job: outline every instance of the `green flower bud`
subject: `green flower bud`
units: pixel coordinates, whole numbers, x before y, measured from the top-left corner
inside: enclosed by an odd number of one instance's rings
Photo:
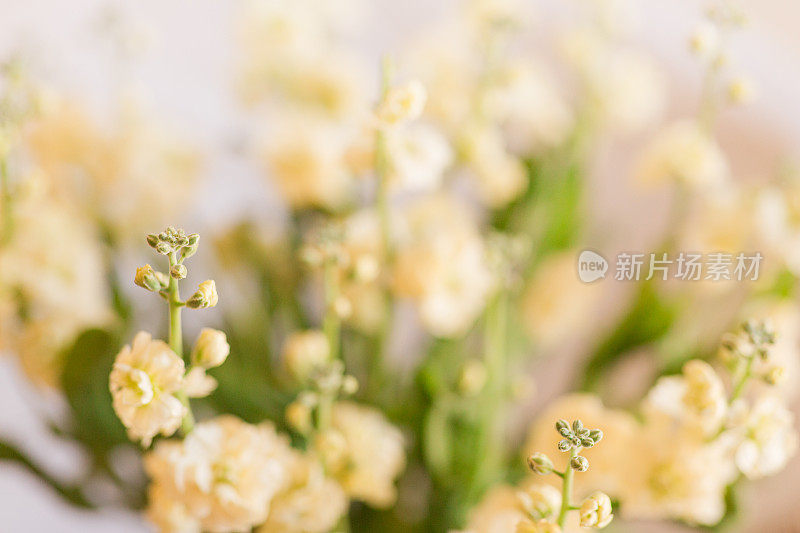
[[[560,419],[556,423],[555,427],[559,434],[560,434],[564,437],[568,437],[570,434],[569,424],[566,420]]]
[[[134,281],[136,285],[153,292],[158,292],[163,288],[156,271],[148,264],[146,264],[142,267],[137,268]]]
[[[218,295],[216,289],[215,282],[212,280],[206,280],[199,285],[198,290],[194,293],[190,299],[186,301],[186,306],[193,309],[213,307],[218,303]]]
[[[565,452],[571,449],[572,445],[570,441],[566,439],[563,439],[558,442],[557,446],[560,451]]]
[[[172,251],[172,246],[171,246],[167,243],[162,241],[162,242],[157,243],[156,247],[155,248],[157,252],[163,255],[167,255],[171,253]]]
[[[186,278],[187,274],[187,268],[182,264],[176,264],[171,267],[170,272],[171,277],[178,280]]]
[[[554,468],[554,465],[548,456],[538,452],[531,455],[527,458],[527,463],[530,470],[535,473],[542,475],[546,475],[552,472]]]
[[[572,426],[573,432],[579,435],[584,428],[582,421],[580,419],[576,419],[573,423]]]
[[[589,461],[584,457],[579,455],[574,457],[570,461],[570,467],[574,470],[580,472],[585,472],[589,467]]]
[[[158,235],[154,234],[148,234],[146,238],[147,244],[153,248],[155,248],[159,242],[159,238]]]
[[[594,442],[596,444],[601,441],[604,435],[602,431],[599,429],[593,429],[589,434],[589,438],[591,438]]]
[[[587,448],[593,447],[595,443],[592,439],[587,437],[588,438],[582,438],[581,441],[581,446]]]

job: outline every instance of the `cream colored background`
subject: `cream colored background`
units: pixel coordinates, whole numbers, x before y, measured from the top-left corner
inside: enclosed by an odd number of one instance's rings
[[[235,71],[233,28],[238,2],[230,0],[138,0],[134,2],[86,0],[0,0],[0,56],[22,49],[54,85],[81,95],[99,109],[107,109],[117,88],[135,88],[155,111],[208,154],[204,191],[212,191],[222,208],[213,214],[214,220],[226,219],[245,209],[260,217],[275,200],[258,182],[256,170],[236,156],[235,150],[248,119],[236,110],[229,84]],[[800,153],[800,68],[800,4],[792,0],[744,1],[753,23],[736,42],[732,54],[738,66],[757,80],[761,97],[757,104],[724,115],[720,129],[724,144],[731,154],[736,174],[745,180],[772,172],[783,156]],[[147,526],[137,516],[123,511],[80,512],[65,505],[42,484],[8,464],[0,464],[0,530],[12,532],[145,531]],[[596,237],[603,247],[645,248],[659,230],[666,201],[656,195],[643,195],[626,188],[627,150],[637,144],[599,152],[591,189],[594,220],[612,230]],[[45,401],[21,379],[12,359],[1,358],[0,367],[0,436],[20,444],[50,472],[68,479],[82,470],[83,460],[78,449],[49,435],[40,421],[39,412],[57,413],[60,407],[57,397]],[[685,50],[685,40],[704,3],[696,0],[641,0],[645,30],[640,41],[663,61],[672,78],[671,114],[691,109],[697,93],[700,75]],[[788,470],[776,477],[747,485],[745,501],[746,520],[738,531],[800,532],[800,461],[795,460]],[[429,20],[440,16],[452,2],[426,0],[372,1],[368,29],[357,41],[367,58],[375,60],[383,51],[391,52]],[[145,27],[151,46],[145,55],[128,65],[116,61],[112,45],[101,34],[103,14],[125,13],[135,27]],[[550,377],[540,385],[539,397],[542,401],[562,391],[569,382],[580,346],[539,365]],[[564,0],[544,0],[538,13],[546,28],[565,19]],[[630,531],[677,531],[680,527],[635,525]],[[608,304],[613,311],[626,293],[615,287]],[[208,218],[194,213],[196,224],[207,224]]]

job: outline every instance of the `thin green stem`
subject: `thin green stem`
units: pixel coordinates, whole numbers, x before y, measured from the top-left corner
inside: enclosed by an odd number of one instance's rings
[[[571,500],[574,471],[568,462],[563,478],[562,489],[562,501],[560,510],[557,521],[560,528],[564,529],[567,514],[571,507]],[[578,455],[578,451],[576,448],[572,448],[570,456],[570,460]]]
[[[336,302],[339,297],[339,286],[335,262],[327,261],[323,269],[324,285],[325,315],[323,321],[323,331],[328,341],[330,353],[330,358],[335,361],[339,356],[341,329],[341,320],[336,308]]]
[[[736,380],[730,401],[729,403],[732,403],[740,397],[744,389],[744,387],[751,375],[752,369],[754,362],[755,356],[751,357],[740,359],[737,365]]]
[[[181,309],[184,305],[180,300],[179,286],[178,281],[170,275],[167,291],[167,298],[169,313],[169,325],[168,342],[170,347],[179,357],[183,358],[183,347],[181,317]],[[183,418],[181,424],[181,431],[184,436],[191,432],[194,426],[194,418],[188,397],[184,391],[179,391],[176,395],[186,408],[186,413]],[[177,264],[177,259],[176,252],[169,253],[169,264],[170,268]]]
[[[2,228],[0,228],[0,245],[5,245],[10,240],[13,230],[12,196],[11,191],[10,177],[9,177],[7,160],[4,156],[0,158],[0,204],[2,204]]]

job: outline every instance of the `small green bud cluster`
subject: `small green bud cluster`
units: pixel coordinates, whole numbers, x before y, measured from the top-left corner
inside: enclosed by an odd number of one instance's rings
[[[310,389],[303,392],[287,407],[285,414],[288,424],[296,431],[301,434],[308,434],[312,428],[313,413],[318,412],[317,418],[324,404],[330,404],[338,398],[355,394],[359,386],[358,382],[354,376],[345,374],[344,363],[340,360],[333,360],[326,364],[315,367],[311,372],[309,379]]]
[[[350,259],[342,244],[344,236],[342,228],[336,224],[330,224],[325,226],[313,235],[302,249],[300,253],[300,259],[310,267],[315,268],[321,267],[327,265],[334,265],[344,268],[348,266]]]
[[[358,389],[358,382],[354,376],[346,374],[343,361],[337,359],[329,362],[328,364],[316,367],[311,373],[310,380],[313,388],[323,394],[333,397],[337,397],[341,395],[348,396],[355,394]]]
[[[173,253],[179,253],[179,260],[183,260],[195,254],[198,248],[199,238],[199,234],[192,234],[186,235],[183,229],[177,229],[170,226],[165,230],[158,234],[149,234],[146,239],[148,244],[160,254],[165,255],[169,255]],[[174,275],[177,279],[183,279]]]
[[[737,334],[725,336],[722,341],[722,350],[730,359],[743,358],[749,359],[757,357],[763,360],[768,359],[770,347],[775,344],[776,336],[774,329],[769,321],[748,320],[742,324]]]
[[[566,452],[573,450],[579,451],[583,448],[590,448],[594,446],[603,438],[603,432],[599,429],[593,429],[585,428],[581,420],[579,419],[574,420],[571,426],[565,419],[559,419],[556,423],[555,427],[558,433],[564,438],[557,443],[559,451]],[[577,455],[570,459],[570,467],[577,471],[583,472],[587,470],[589,465],[585,457]]]

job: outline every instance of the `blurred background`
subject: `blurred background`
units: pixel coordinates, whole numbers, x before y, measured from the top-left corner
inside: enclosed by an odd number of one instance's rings
[[[237,1],[194,0],[152,1],[46,0],[2,1],[4,9],[0,25],[0,58],[20,53],[39,79],[82,102],[101,122],[112,120],[121,95],[134,99],[181,141],[202,154],[199,183],[180,224],[201,233],[222,227],[246,214],[256,220],[279,227],[285,215],[276,191],[264,182],[260,166],[245,156],[248,131],[266,126],[239,104],[234,82],[239,66],[237,31],[241,24],[243,4]],[[800,85],[800,5],[788,0],[765,0],[743,5],[751,23],[730,43],[730,56],[756,83],[757,98],[750,104],[726,112],[719,118],[719,140],[737,180],[763,180],[776,174],[797,155],[800,144],[800,106],[795,104]],[[654,251],[669,215],[670,197],[662,192],[629,187],[632,154],[644,141],[636,138],[602,144],[593,153],[588,189],[589,220],[585,244],[611,258],[620,250]],[[60,479],[76,478],[87,462],[79,448],[53,435],[44,425],[42,413],[55,417],[66,408],[58,394],[44,394],[26,381],[15,358],[3,357],[0,364],[0,436],[24,449],[43,470]],[[0,463],[0,518],[3,531],[145,531],[149,527],[137,513],[113,508],[87,512],[70,506],[23,469]],[[705,6],[698,0],[640,1],[640,20],[631,40],[653,54],[668,77],[667,117],[685,116],[696,108],[704,74],[686,48],[688,39]],[[395,51],[450,14],[456,2],[420,0],[370,0],[348,40],[373,68],[367,95],[377,91],[379,57]],[[582,332],[532,368],[537,393],[517,414],[521,428],[551,399],[571,389],[591,341],[621,315],[635,287],[609,279],[602,282],[602,301]],[[779,475],[745,485],[738,531],[799,531],[800,457],[795,457]],[[534,1],[532,43],[545,43],[576,14],[563,0]],[[621,531],[682,531],[684,527],[670,524],[634,524]],[[627,384],[645,379],[634,363],[616,378]],[[131,256],[118,259],[119,268],[127,272],[140,261],[140,249],[132,248]],[[146,303],[136,309],[142,324],[156,321]],[[542,44],[546,56],[554,53]]]

